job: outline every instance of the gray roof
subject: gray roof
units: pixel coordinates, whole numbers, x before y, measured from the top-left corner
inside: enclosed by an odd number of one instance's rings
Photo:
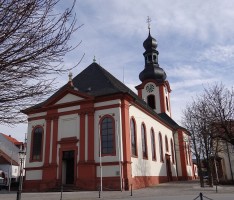
[[[75,87],[80,91],[87,94],[95,97],[113,94],[120,93],[128,93],[133,96],[136,97],[138,96],[125,85],[111,74],[99,65],[98,64],[94,62],[85,69],[79,74],[75,77],[74,77],[72,81],[74,86]]]

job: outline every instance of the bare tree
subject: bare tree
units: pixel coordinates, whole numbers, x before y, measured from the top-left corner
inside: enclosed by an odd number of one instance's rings
[[[224,151],[223,147],[220,143],[224,140],[228,142],[233,144],[234,128],[233,124],[234,104],[234,94],[233,89],[229,90],[225,88],[223,84],[216,84],[203,90],[205,91],[201,96],[194,99],[192,103],[188,105],[184,112],[183,123],[185,127],[191,134],[192,147],[194,155],[197,161],[199,173],[201,178],[201,186],[205,185],[204,184],[201,167],[202,163],[206,165],[207,171],[209,178],[209,183],[211,187],[213,185],[212,176],[213,163],[216,162],[214,159],[218,154],[219,152]]]
[[[205,111],[204,105],[200,101],[196,100],[198,101],[193,101],[191,105],[188,105],[184,111],[183,122],[184,127],[190,132],[191,150],[196,159],[196,161],[200,178],[200,183],[201,187],[204,187],[204,178],[203,180],[204,173],[203,168],[206,164],[207,172],[210,176],[210,170],[209,165],[207,166],[210,154],[211,144],[211,138],[208,133],[206,121],[202,117]]]
[[[206,117],[212,127],[212,137],[217,138],[217,137],[234,145],[234,90],[233,88],[229,89],[227,88],[222,84],[216,84],[212,86],[205,89],[205,94],[204,92],[203,98],[207,105],[208,111],[207,109]]]
[[[51,93],[53,89],[53,80],[50,75],[57,73],[62,73],[70,69],[63,67],[63,57],[80,44],[72,46],[68,44],[72,34],[80,27],[75,27],[76,17],[72,14],[75,3],[74,0],[71,7],[59,12],[57,6],[60,0],[0,0],[0,94],[0,124],[13,124],[21,122],[24,119],[19,114],[20,109],[27,107],[40,100],[46,95]]]

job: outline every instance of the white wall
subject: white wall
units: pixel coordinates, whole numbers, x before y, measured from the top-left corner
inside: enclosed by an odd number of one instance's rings
[[[171,155],[171,147],[170,143],[171,137],[173,140],[173,134],[172,130],[171,130],[154,119],[150,117],[132,105],[131,107],[130,105],[130,118],[134,117],[136,124],[137,138],[138,158],[133,158],[132,156],[132,176],[166,176],[167,174],[166,168],[165,153]],[[147,146],[148,154],[148,158],[147,160],[142,158],[142,154],[141,131],[141,126],[144,121],[144,123],[146,128]],[[156,143],[156,151],[157,161],[152,161],[151,138],[151,128],[155,129],[154,130]],[[163,147],[164,163],[160,162],[159,139],[158,141],[159,136],[159,132],[161,132],[163,143]],[[167,152],[166,153],[165,144],[165,135],[167,135],[169,147],[169,151]],[[172,173],[173,176],[176,176],[176,167],[175,165],[171,165]]]

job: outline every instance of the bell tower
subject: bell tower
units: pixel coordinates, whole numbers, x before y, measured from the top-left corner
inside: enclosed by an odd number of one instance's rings
[[[143,46],[145,50],[143,54],[145,62],[145,66],[143,70],[139,75],[139,79],[140,79],[142,83],[140,85],[136,86],[136,88],[138,92],[138,96],[142,98],[148,105],[150,107],[157,113],[165,113],[169,116],[171,117],[170,97],[170,93],[171,91],[169,83],[166,79],[166,75],[165,71],[161,68],[160,67],[158,63],[158,57],[159,53],[157,49],[157,43],[156,39],[151,36],[150,29],[150,19],[149,16],[147,20],[149,32],[147,39],[144,41]]]

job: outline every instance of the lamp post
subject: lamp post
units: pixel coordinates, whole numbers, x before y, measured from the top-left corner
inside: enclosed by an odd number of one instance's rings
[[[24,150],[20,149],[19,153],[20,167],[19,183],[18,191],[17,192],[17,196],[16,200],[20,200],[21,198],[22,187],[23,179],[23,172],[22,174],[23,170],[23,163],[25,158],[26,152]]]

